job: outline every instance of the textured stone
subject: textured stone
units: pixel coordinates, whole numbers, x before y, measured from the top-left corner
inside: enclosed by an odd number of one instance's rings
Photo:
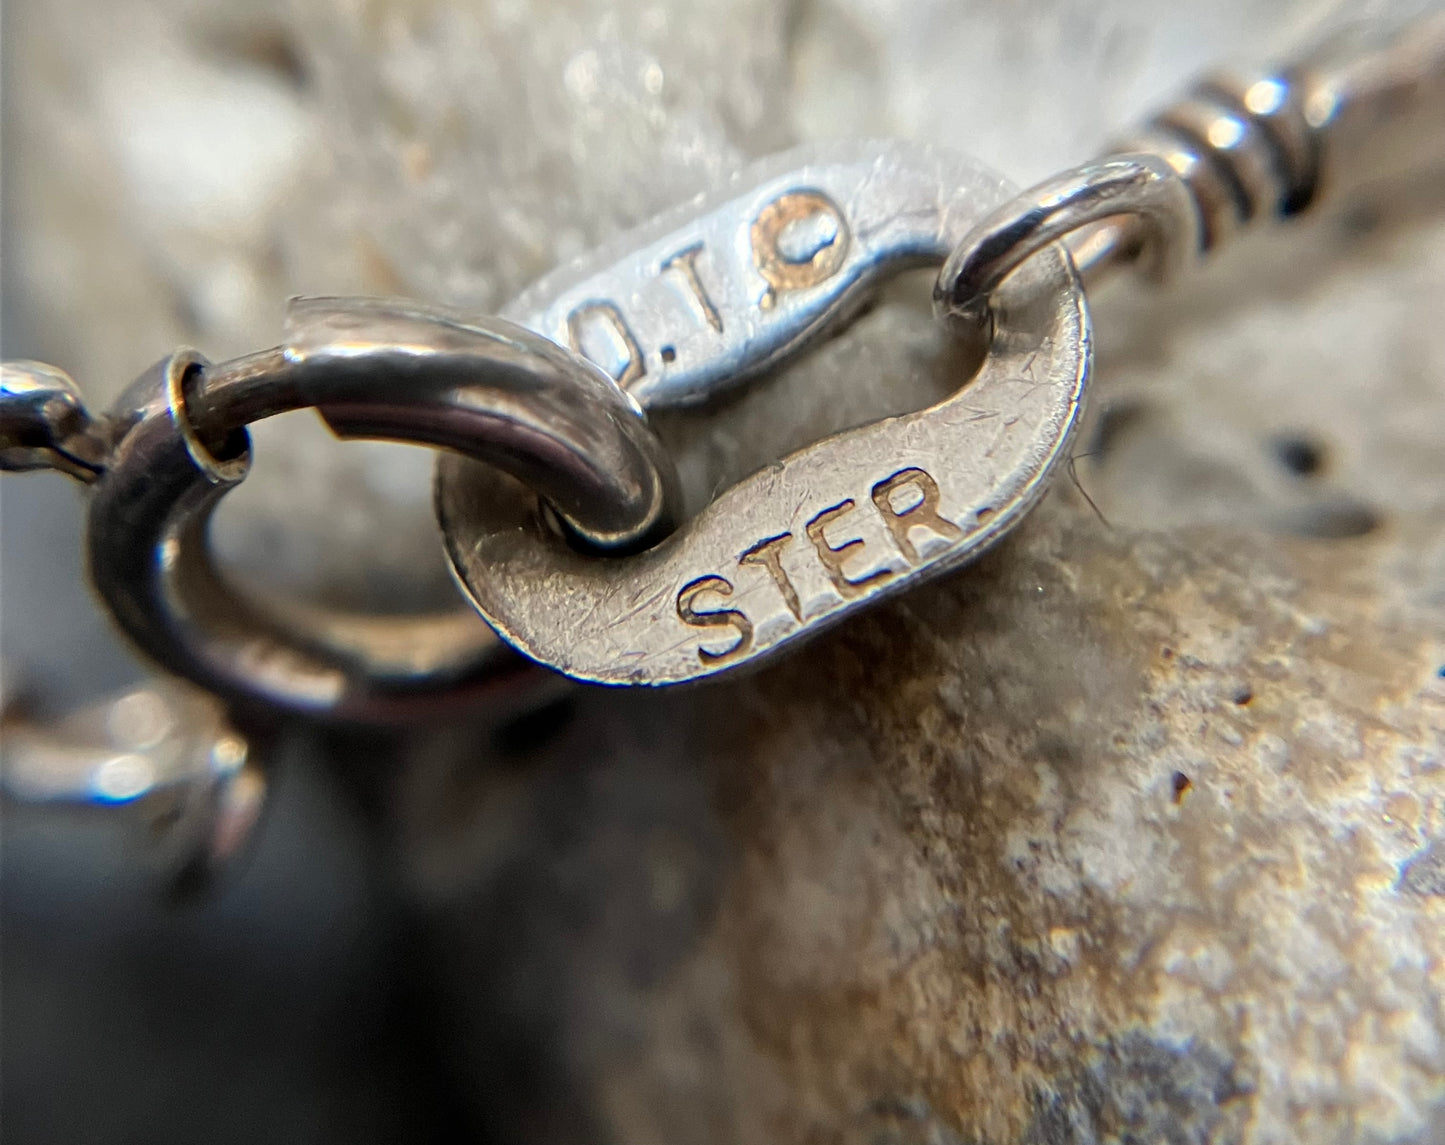
[[[507,775],[478,776],[458,749],[459,776],[443,783],[445,747],[433,743],[408,801],[413,875],[451,968],[465,1044],[543,1045],[553,1076],[526,1088],[501,1083],[497,1063],[473,1062],[474,1099],[503,1135],[543,1115],[547,1140],[1030,1142],[1435,1141],[1445,1124],[1445,908],[1431,881],[1445,821],[1445,619],[1438,610],[1397,613],[1371,587],[1394,545],[1381,539],[1271,541],[1220,529],[1148,534],[1106,527],[1072,494],[1051,499],[1014,541],[967,573],[916,593],[750,679],[687,698],[587,696],[571,729]]]
[[[1437,842],[1432,844],[1403,865],[1396,889],[1404,893],[1426,896],[1445,896],[1445,848]]]

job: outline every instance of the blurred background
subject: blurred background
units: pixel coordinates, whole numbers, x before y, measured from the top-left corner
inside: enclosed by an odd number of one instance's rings
[[[286,298],[297,293],[401,294],[491,313],[543,272],[711,185],[747,160],[799,143],[839,136],[902,136],[969,151],[1023,185],[1090,156],[1209,65],[1273,60],[1349,18],[1385,19],[1428,6],[1303,0],[1202,0],[1185,8],[1149,0],[676,0],[10,0],[4,5],[0,215],[4,355],[57,363],[102,407],[145,367],[180,344],[220,359],[276,343]],[[710,1071],[736,1032],[726,1021],[689,1025],[688,1006],[662,988],[711,932],[751,854],[717,809],[738,762],[777,752],[788,706],[760,700],[770,732],[726,730],[737,692],[660,697],[574,694],[538,713],[386,736],[277,725],[245,728],[269,778],[266,807],[243,856],[207,887],[177,886],[134,821],[108,811],[7,801],[0,857],[3,1129],[13,1142],[793,1140],[973,1141],[956,1109],[863,1101],[845,1130],[810,1105],[813,1083],[775,1067]],[[1228,527],[1262,540],[1369,541],[1329,559],[1368,568],[1372,615],[1396,619],[1445,612],[1445,350],[1445,202],[1438,149],[1417,170],[1297,229],[1245,242],[1198,281],[1162,298],[1124,285],[1098,301],[1098,387],[1087,440],[1109,457],[1077,469],[1111,529],[1159,531]],[[430,459],[421,449],[336,442],[307,414],[256,426],[256,470],[219,513],[216,543],[227,563],[275,588],[334,603],[400,612],[454,600],[430,511]],[[147,671],[114,636],[83,582],[80,491],[56,475],[0,483],[0,645],[6,703],[39,726],[143,684]],[[773,401],[801,441],[929,393],[940,380],[905,353],[930,327],[917,291],[902,290],[817,361],[800,363]],[[1427,1091],[1441,1063],[1439,998],[1402,1021],[1415,1033],[1398,1099],[1280,1084],[1278,1108],[1344,1108],[1338,1140],[1445,1140],[1445,1114]],[[1167,1073],[1169,1141],[1204,1141],[1229,1129],[1199,1112],[1251,1089],[1206,1053]],[[720,431],[674,426],[696,487],[736,468],[761,414],[744,402]],[[1095,1141],[1087,1092],[1056,1125],[1036,1111],[988,1140]],[[750,987],[724,963],[682,992],[711,1014]],[[1445,731],[1429,721],[1398,756],[1440,759]],[[1424,853],[1445,812],[1423,795],[1427,811],[1403,853]],[[801,1016],[768,1052],[787,1060],[816,1030]],[[1161,1076],[1153,1057],[1123,1055],[1128,1076]]]

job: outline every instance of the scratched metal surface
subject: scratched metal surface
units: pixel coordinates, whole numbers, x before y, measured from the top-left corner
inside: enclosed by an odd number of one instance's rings
[[[1062,265],[1039,262],[998,300],[988,353],[963,388],[910,415],[857,427],[779,459],[772,451],[754,453],[755,472],[720,494],[693,488],[694,516],[662,543],[629,561],[590,565],[529,527],[483,473],[441,460],[436,507],[455,568],[484,617],[528,655],[590,682],[677,683],[743,666],[887,596],[978,555],[1035,505],[1076,430],[1087,371],[1088,329],[1078,282]],[[587,266],[528,292],[513,312],[553,335],[584,346],[599,317],[626,353],[597,356],[645,407],[664,407],[736,387],[725,366],[739,373],[803,353],[825,326],[857,313],[861,291],[906,269],[939,265],[972,225],[1009,192],[1004,180],[965,158],[917,146],[845,143],[800,149],[742,174],[711,199],[658,222],[632,254],[604,251],[617,265],[615,278]],[[798,222],[830,224],[817,254],[784,261],[776,252],[786,228],[767,226],[791,212]],[[701,322],[671,281],[671,252],[687,243],[709,286],[693,270],[692,297],[708,306]],[[762,384],[776,424],[787,424],[792,386]],[[877,520],[853,513],[870,491]],[[930,537],[913,545],[911,527],[932,521]],[[755,432],[752,440],[766,451],[776,438]],[[710,628],[712,637],[697,651],[693,637]],[[899,551],[883,540],[892,521]],[[784,552],[796,535],[809,540]]]

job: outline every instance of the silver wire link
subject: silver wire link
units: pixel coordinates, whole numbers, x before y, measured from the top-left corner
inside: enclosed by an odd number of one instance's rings
[[[772,652],[911,582],[956,566],[994,542],[1035,503],[1075,428],[1090,364],[1087,309],[1063,245],[1088,278],[1131,264],[1165,279],[1261,221],[1289,217],[1354,185],[1445,154],[1445,11],[1409,22],[1360,21],[1285,69],[1210,77],[1106,156],[1018,195],[984,170],[905,144],[836,145],[804,163],[792,155],[735,176],[729,185],[541,282],[508,312],[578,353],[504,322],[476,322],[410,304],[310,299],[294,306],[286,346],[215,367],[186,351],[157,364],[106,418],[91,418],[64,373],[32,362],[6,367],[0,399],[0,469],[56,468],[95,486],[88,523],[92,579],[123,629],[160,664],[227,696],[345,719],[400,719],[447,707],[464,690],[508,691],[521,663],[472,617],[339,617],[287,604],[258,608],[223,582],[208,561],[204,530],[213,505],[249,468],[248,422],[286,410],[314,406],[339,435],[418,441],[489,463],[514,481],[449,458],[440,463],[437,504],[452,561],[481,610],[528,653],[575,676],[612,683],[669,683],[711,674]],[[849,320],[893,271],[946,259],[935,289],[935,308],[989,349],[979,373],[939,406],[825,439],[741,483],[664,542],[676,519],[677,476],[638,405],[688,405],[774,365]],[[554,515],[543,520],[515,480],[537,492]]]
[[[944,151],[895,140],[830,140],[769,157],[734,173],[708,195],[680,205],[573,263],[557,268],[523,292],[500,314],[592,359],[647,410],[700,405],[782,363],[851,321],[880,287],[904,270],[941,265],[962,231],[951,209],[951,157]]]
[[[1197,261],[1246,225],[1296,213],[1343,184],[1346,172],[1369,169],[1383,146],[1438,145],[1445,136],[1445,37],[1436,18],[1387,29],[1366,25],[1375,41],[1333,46],[1288,69],[1252,78],[1215,77],[1154,119],[1124,150],[1050,180],[1006,202],[941,188],[935,198],[968,228],[947,259],[935,288],[936,307],[960,334],[983,333],[989,347],[979,371],[956,396],[928,410],[841,433],[800,450],[734,486],[656,548],[621,561],[585,561],[509,512],[485,476],[454,457],[440,459],[437,508],[455,568],[483,616],[528,655],[575,678],[616,685],[662,685],[694,680],[755,662],[890,593],[968,560],[1012,527],[1035,501],[1075,424],[1089,370],[1088,314],[1060,240],[1072,240],[1087,272],[1097,275],[1130,262],[1164,279]],[[775,219],[769,208],[743,195],[710,218],[704,237],[675,236],[693,272],[715,248],[735,253]],[[771,306],[767,260],[741,261],[705,315],[713,332],[757,327],[752,311]],[[591,307],[604,353],[640,391],[650,359],[617,306],[591,285],[565,305]],[[855,196],[831,193],[826,172],[809,169],[790,178],[785,196],[836,204],[832,214],[853,232],[868,230],[849,218]],[[879,157],[867,184],[886,206],[897,167]],[[798,306],[833,273],[833,261],[814,258]],[[648,257],[638,270],[649,287],[675,260]],[[674,318],[658,323],[661,365],[670,365]],[[694,274],[683,285],[695,299],[712,300],[711,284]],[[1051,287],[1031,294],[1024,287],[1052,268]],[[690,328],[703,346],[712,336],[693,314]],[[928,555],[916,546],[913,534],[932,535]]]
[[[1106,220],[1126,218],[1142,240],[1137,249],[1150,255],[1153,278],[1164,280],[1176,273],[1180,264],[1199,244],[1198,217],[1186,186],[1160,156],[1144,153],[1111,157],[1096,164],[1081,167],[1035,187],[991,213],[954,250],[940,272],[941,309],[947,322],[971,329],[986,320],[988,302],[1001,283],[1030,258],[1053,243]]]
[[[54,722],[40,722],[26,712],[23,691],[17,697],[7,686],[0,698],[0,806],[13,820],[41,808],[68,809],[64,831],[85,831],[87,821],[120,831],[124,845],[171,892],[202,889],[243,855],[263,809],[268,782],[247,741],[226,719],[220,703],[203,693],[155,681],[67,714]]]
[[[246,424],[290,409],[315,408],[339,436],[411,441],[458,452],[496,467],[539,493],[573,543],[591,550],[624,551],[644,547],[674,527],[679,497],[674,465],[632,401],[596,367],[539,336],[502,320],[467,320],[437,308],[367,299],[300,299],[290,305],[285,346],[214,367],[190,350],[167,357],[136,381],[102,423],[85,417],[67,377],[29,366],[7,374],[6,400],[0,406],[8,462],[74,471],[94,486],[87,519],[90,578],[117,622],[138,647],[164,668],[239,703],[259,703],[345,721],[388,722],[445,710],[463,696],[511,698],[536,677],[466,606],[436,616],[356,616],[270,601],[262,608],[224,581],[211,564],[206,542],[208,518],[221,497],[244,478],[251,464]],[[75,463],[69,443],[98,425],[107,448]]]
[[[25,360],[0,363],[0,471],[59,470],[87,484],[97,479],[112,443],[103,423],[96,423],[85,408],[78,387],[66,372],[44,363]]]
[[[518,498],[508,498],[487,470],[452,455],[438,458],[436,508],[456,574],[487,621],[528,656],[574,678],[613,685],[663,686],[743,669],[809,638],[857,611],[979,556],[1025,516],[1067,455],[1091,363],[1089,320],[1080,283],[1062,249],[1054,248],[1009,279],[987,339],[966,340],[955,391],[929,408],[876,421],[816,440],[733,484],[670,536],[648,551],[618,559],[586,558],[543,531]],[[781,313],[788,319],[779,332],[806,338],[820,313],[837,321],[858,311],[848,303],[853,273],[839,236],[866,235],[862,264],[879,268],[932,258],[939,264],[976,222],[1013,192],[1005,181],[973,160],[920,146],[896,144],[880,151],[860,170],[856,158],[825,150],[781,180],[765,168],[760,187],[743,181],[727,202],[708,204],[694,228],[678,227],[679,246],[706,235],[696,263],[718,277],[701,280],[716,303],[716,326],[678,307],[652,315],[659,337],[698,332],[698,344],[750,350],[745,336]],[[796,204],[803,221],[819,217],[813,204],[828,203],[826,242],[754,244],[752,237],[776,224],[778,202]],[[780,244],[796,252],[780,266],[771,253]]]
[[[1154,278],[1167,277],[1216,250],[1251,225],[1291,217],[1328,196],[1338,196],[1358,184],[1445,154],[1445,12],[1387,25],[1374,20],[1349,26],[1295,63],[1270,72],[1214,74],[1118,145],[1117,152],[1031,188],[993,214],[961,243],[942,270],[934,294],[938,314],[954,324],[977,324],[986,313],[988,297],[1006,275],[1050,241],[1065,240],[1087,284],[1119,266],[1138,265]]]
[[[573,540],[590,551],[625,552],[643,548],[671,530],[676,520],[678,489],[672,460],[646,423],[638,406],[595,366],[546,339],[502,319],[475,319],[417,303],[363,298],[299,298],[288,306],[286,346],[201,370],[182,396],[188,426],[226,451],[228,439],[252,421],[300,408],[315,408],[338,437],[408,441],[456,452],[495,465],[532,488],[556,513]],[[193,458],[204,467],[217,465],[205,444],[191,439]]]

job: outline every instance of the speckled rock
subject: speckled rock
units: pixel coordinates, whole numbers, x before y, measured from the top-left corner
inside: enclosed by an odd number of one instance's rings
[[[1072,496],[1052,498],[1017,538],[966,574],[911,595],[755,677],[691,699],[587,696],[571,730],[530,756],[527,770],[441,781],[443,746],[411,780],[412,874],[451,973],[463,1045],[542,1045],[549,1072],[514,1086],[503,1061],[470,1060],[474,1100],[503,1134],[545,1125],[537,1139],[699,1142],[1436,1142],[1445,1130],[1445,917],[1438,858],[1445,829],[1445,619],[1438,611],[1396,612],[1371,587],[1392,546],[1376,539],[1271,542],[1217,529],[1148,534],[1109,528]]]

